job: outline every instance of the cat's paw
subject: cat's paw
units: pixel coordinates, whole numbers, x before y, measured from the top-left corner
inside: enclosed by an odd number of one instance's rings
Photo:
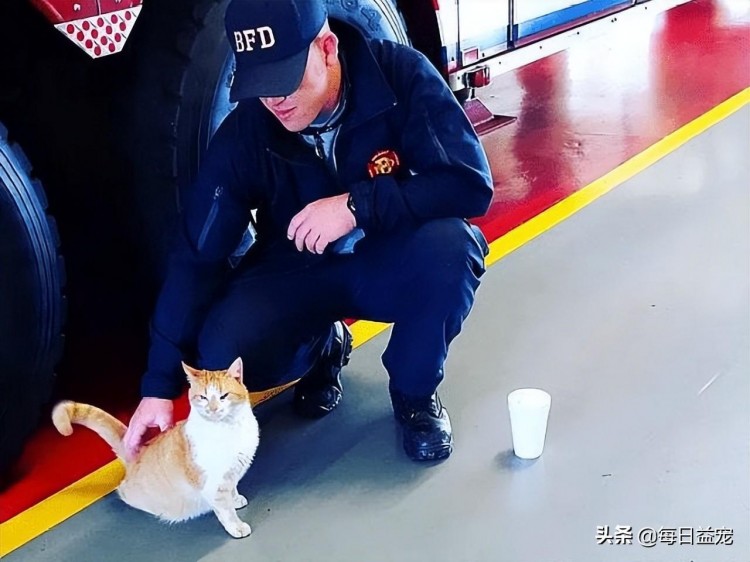
[[[233,497],[233,505],[235,509],[239,509],[243,508],[248,505],[248,500],[242,495],[238,494]]]
[[[249,536],[251,533],[251,529],[250,525],[245,522],[239,520],[235,523],[231,523],[225,526],[226,531],[235,538],[243,538]]]

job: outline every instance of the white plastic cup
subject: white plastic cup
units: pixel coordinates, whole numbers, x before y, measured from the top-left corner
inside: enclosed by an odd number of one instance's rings
[[[536,459],[542,454],[544,446],[549,412],[551,404],[551,396],[543,390],[532,388],[524,388],[515,390],[508,395],[508,405],[510,417],[513,447],[516,456],[523,459]]]

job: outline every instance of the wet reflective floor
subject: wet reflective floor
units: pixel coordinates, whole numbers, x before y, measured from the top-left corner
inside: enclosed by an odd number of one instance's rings
[[[480,97],[494,113],[518,117],[516,122],[488,135],[483,142],[490,158],[495,184],[495,195],[489,214],[478,221],[489,238],[494,239],[603,175],[674,131],[750,85],[750,19],[747,3],[699,0],[685,4],[652,18],[646,18],[636,26],[613,26],[609,34],[594,44],[583,43],[499,77]]]

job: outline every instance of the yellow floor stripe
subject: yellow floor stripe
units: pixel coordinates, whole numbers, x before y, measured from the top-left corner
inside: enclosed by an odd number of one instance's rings
[[[356,321],[351,327],[353,338],[353,342],[354,348],[357,348],[387,329],[390,325],[390,324],[366,321]]]
[[[490,253],[486,261],[489,266],[567,218],[706,130],[738,110],[750,102],[749,87],[656,143],[604,176],[578,191],[490,244]],[[0,525],[0,556],[4,556],[85,508],[114,490],[123,476],[123,467],[119,461],[113,461],[15,517]],[[355,347],[360,346],[388,328],[388,324],[360,321],[352,325]]]
[[[97,501],[114,490],[124,476],[124,466],[118,461],[112,461],[106,465],[0,525],[0,556],[4,556]]]

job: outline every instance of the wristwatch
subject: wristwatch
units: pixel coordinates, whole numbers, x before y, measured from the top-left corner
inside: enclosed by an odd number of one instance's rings
[[[349,193],[346,204],[350,212],[354,215],[354,216],[356,220],[357,215],[356,214],[356,207],[354,202],[352,193]]]

